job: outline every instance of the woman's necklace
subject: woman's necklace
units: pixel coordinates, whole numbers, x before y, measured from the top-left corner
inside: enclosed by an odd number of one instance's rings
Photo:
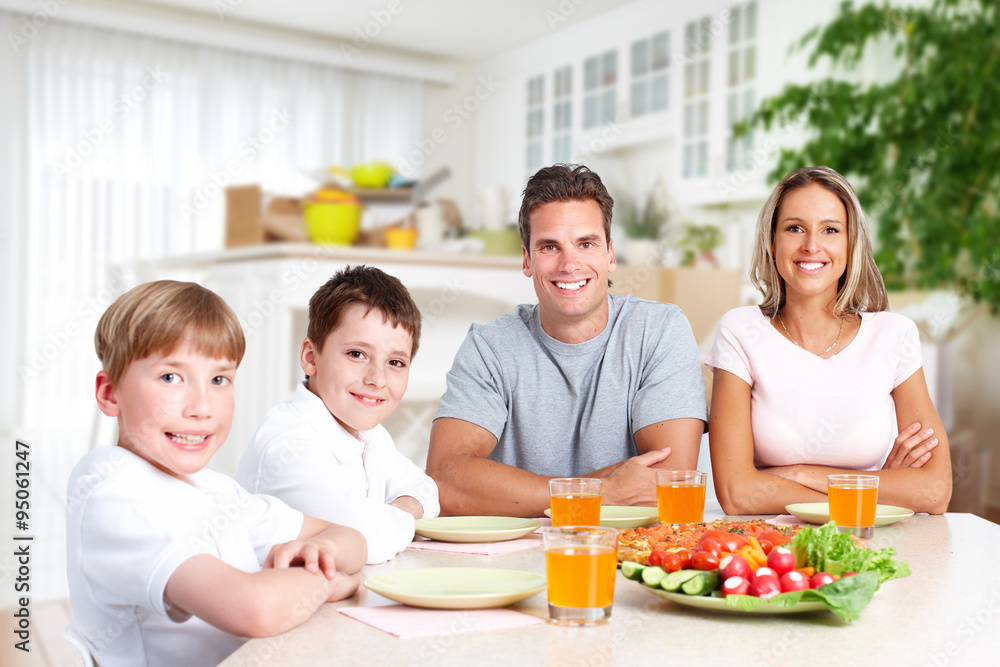
[[[825,350],[821,353],[817,354],[818,357],[829,352],[838,344],[842,334],[846,319],[841,317],[841,325],[836,340]],[[792,337],[781,317],[778,313],[779,324],[780,323],[785,333],[791,342],[801,349],[805,349]]]

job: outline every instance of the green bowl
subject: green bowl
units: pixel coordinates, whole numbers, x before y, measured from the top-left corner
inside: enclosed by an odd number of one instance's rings
[[[380,163],[368,163],[355,166],[351,170],[351,177],[356,187],[363,188],[385,188],[393,174],[393,168],[388,165]]]
[[[313,203],[304,204],[304,215],[307,234],[314,243],[320,244],[351,245],[360,233],[362,205],[354,203]]]
[[[502,230],[480,230],[470,231],[467,235],[483,240],[483,255],[522,255],[522,247],[519,229],[504,229]]]

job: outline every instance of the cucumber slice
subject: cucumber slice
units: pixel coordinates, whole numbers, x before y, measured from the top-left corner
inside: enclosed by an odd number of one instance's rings
[[[698,576],[692,578],[682,584],[681,589],[685,594],[695,596],[707,595],[713,591],[719,584],[719,575],[714,571],[699,572]]]
[[[701,573],[703,571],[691,569],[687,569],[669,573],[660,583],[660,587],[664,590],[674,592],[678,590],[687,581]]]
[[[667,576],[666,572],[662,567],[656,566],[651,566],[643,569],[640,575],[642,582],[652,587],[657,587],[661,580]]]
[[[621,572],[628,580],[640,580],[642,575],[643,570],[647,569],[647,566],[631,561],[623,561],[621,564]]]

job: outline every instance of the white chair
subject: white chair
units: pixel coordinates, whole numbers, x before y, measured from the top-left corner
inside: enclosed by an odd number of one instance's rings
[[[72,645],[77,649],[81,659],[83,667],[95,667],[95,663],[86,645],[84,638],[74,629],[72,625],[68,625],[63,632],[63,637]]]

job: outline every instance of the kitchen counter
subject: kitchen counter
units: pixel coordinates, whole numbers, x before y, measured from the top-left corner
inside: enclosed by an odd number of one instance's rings
[[[968,513],[937,516],[916,516],[876,529],[871,548],[895,547],[898,559],[908,561],[914,573],[907,578],[886,582],[856,622],[845,624],[828,611],[779,616],[741,615],[694,610],[659,598],[617,573],[612,622],[597,628],[561,628],[548,624],[512,630],[463,633],[404,641],[338,613],[339,606],[371,606],[391,603],[363,587],[354,598],[324,606],[306,623],[278,637],[250,640],[223,663],[224,667],[339,664],[392,665],[624,665],[634,667],[662,662],[727,665],[826,665],[865,664],[908,665],[993,664],[1000,651],[1000,579],[988,569],[1000,548],[1000,527]],[[441,566],[494,567],[545,573],[541,539],[537,548],[489,557],[408,549],[387,564],[364,568],[368,576],[394,570]],[[548,618],[545,591],[510,608],[540,618]]]
[[[152,263],[144,261],[135,263],[125,268],[144,275],[146,267],[151,265],[158,271],[181,267],[207,267],[223,263],[250,262],[277,260],[307,260],[374,264],[378,266],[397,264],[439,265],[521,269],[522,259],[520,255],[486,255],[470,253],[390,250],[386,248],[289,243],[280,242],[263,244],[203,253],[161,258]],[[139,282],[154,278],[140,277]]]

